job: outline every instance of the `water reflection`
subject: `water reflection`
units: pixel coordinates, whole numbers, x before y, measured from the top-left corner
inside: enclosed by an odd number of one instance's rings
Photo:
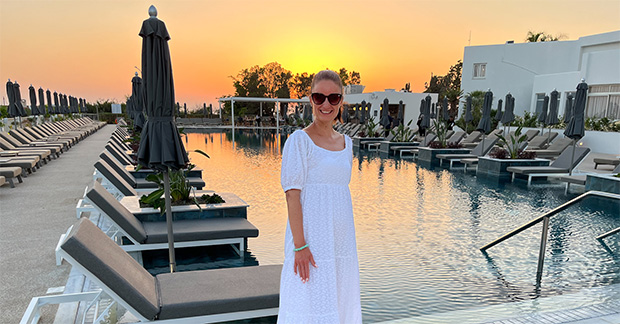
[[[571,207],[551,221],[545,270],[541,288],[536,288],[535,276],[541,226],[536,226],[489,250],[486,256],[479,251],[479,247],[568,200],[562,186],[542,187],[492,183],[461,171],[452,172],[439,168],[424,168],[410,160],[384,159],[374,152],[355,152],[350,187],[353,200],[359,256],[363,314],[365,322],[375,322],[567,293],[586,287],[620,283],[619,243],[617,237],[607,240],[608,250],[593,238],[597,235],[620,226],[616,205],[602,208],[598,206]],[[249,204],[248,219],[261,230],[258,238],[248,240],[251,254],[259,264],[280,264],[284,258],[282,250],[286,220],[286,204],[280,184],[281,150],[287,136],[270,131],[256,132],[245,130],[234,135],[223,132],[188,133],[188,150],[200,149],[211,155],[210,160],[191,153],[191,161],[203,169],[207,189],[235,193]]]

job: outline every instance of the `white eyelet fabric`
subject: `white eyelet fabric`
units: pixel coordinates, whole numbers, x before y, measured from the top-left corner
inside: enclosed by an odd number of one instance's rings
[[[340,151],[331,151],[317,146],[305,131],[297,130],[286,140],[282,156],[281,184],[284,191],[291,189],[301,189],[301,200],[305,238],[313,255],[317,268],[310,265],[310,276],[308,283],[303,283],[298,275],[294,275],[294,244],[290,227],[288,223],[285,238],[285,259],[281,277],[278,323],[293,323],[297,324],[312,323],[320,324],[341,323],[362,323],[360,300],[359,271],[351,197],[348,185],[350,181],[352,168],[352,140],[345,134],[345,148]]]

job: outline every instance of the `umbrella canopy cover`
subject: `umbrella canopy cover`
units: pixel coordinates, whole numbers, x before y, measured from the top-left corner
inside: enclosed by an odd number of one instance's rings
[[[542,123],[546,125],[546,119],[548,112],[549,100],[549,96],[545,96],[544,98],[542,110],[537,120]]]
[[[504,112],[501,118],[501,120],[502,124],[506,125],[511,122],[514,121],[514,97],[509,93],[508,93],[505,98],[506,103]]]
[[[449,112],[449,107],[448,98],[446,97],[444,97],[444,99],[442,103],[442,111],[441,116],[444,121],[448,121],[450,119]]]
[[[350,120],[349,109],[348,105],[342,105],[341,108],[342,109],[341,114],[341,118],[343,122],[344,123],[348,123]]]
[[[502,119],[503,115],[502,109],[503,101],[504,100],[500,99],[498,101],[498,107],[495,116],[494,115],[494,120],[499,121]]]
[[[587,97],[588,86],[585,82],[581,82],[577,87],[575,98],[575,103],[572,116],[568,123],[567,127],[564,132],[564,135],[572,139],[578,139],[582,138],[585,134],[585,120],[584,116]]]
[[[55,114],[59,114],[60,113],[59,102],[59,97],[57,92],[54,92],[54,112]]]
[[[144,92],[142,78],[139,77],[137,73],[132,79],[132,94],[134,114],[134,126],[139,132],[143,129],[145,121],[144,110]]]
[[[569,94],[567,97],[565,106],[564,117],[564,122],[567,123],[569,122],[572,115],[573,109],[574,109],[573,104],[573,98],[572,94]]]
[[[473,121],[472,106],[472,100],[471,96],[467,96],[466,101],[466,107],[465,111],[464,120],[466,123],[469,123]]]
[[[22,101],[20,87],[18,83],[14,81],[13,86],[15,99],[15,103],[17,107],[19,114],[19,116],[26,116],[26,112],[22,104]]]
[[[163,21],[152,15],[150,19],[144,20],[139,35],[143,38],[142,49],[142,69],[145,98],[145,106],[148,118],[141,134],[141,141],[138,153],[138,161],[141,165],[160,170],[172,169],[177,170],[186,166],[190,162],[174,121],[174,108],[175,96],[170,54],[168,44],[170,37]]]
[[[367,105],[366,101],[362,101],[361,104],[360,120],[360,124],[364,124],[366,120],[366,113]]]
[[[548,114],[546,120],[546,124],[549,125],[555,125],[559,123],[558,116],[558,91],[555,90],[551,92],[550,97],[549,109]]]
[[[430,100],[425,99],[421,101],[421,108],[422,114],[421,112],[422,119],[420,123],[420,128],[426,129],[430,127],[431,113],[430,114],[431,109],[431,105]],[[431,97],[426,97],[429,98]]]
[[[430,119],[431,104],[432,100],[432,99],[430,95],[427,95],[423,100],[424,105],[425,105],[423,109],[421,105],[420,114],[423,115],[421,114],[428,115]]]
[[[385,129],[390,128],[390,124],[391,124],[389,117],[389,99],[385,98],[382,105],[381,114],[381,118],[380,123]]]
[[[482,116],[476,130],[488,133],[491,129],[491,114],[492,106],[493,94],[490,90],[485,93],[482,110]]]
[[[29,91],[30,103],[31,109],[31,114],[34,115],[39,115],[39,112],[37,104],[36,92],[35,88],[31,85],[30,84]]]
[[[9,102],[8,111],[9,117],[13,118],[21,115],[15,100],[15,91],[13,85],[13,83],[9,80],[6,84],[7,97],[8,97]]]
[[[397,127],[401,124],[404,124],[404,117],[403,119],[404,111],[404,103],[401,99],[399,102],[397,118],[396,119],[394,122],[394,126]]]
[[[41,115],[45,115],[46,111],[45,106],[45,99],[44,90],[41,88],[38,89],[39,105],[38,110]]]
[[[53,108],[52,101],[51,92],[48,88],[48,90],[46,90],[47,104],[48,109],[48,113],[52,114],[54,113]]]

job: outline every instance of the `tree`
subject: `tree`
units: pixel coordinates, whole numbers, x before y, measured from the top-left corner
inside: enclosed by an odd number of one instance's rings
[[[353,71],[349,72],[345,69],[347,68],[342,68],[340,69],[339,69],[337,73],[338,73],[344,86],[351,85],[356,85],[361,84],[361,76],[359,72]]]
[[[444,76],[431,75],[429,82],[425,83],[425,93],[438,93],[438,97],[441,102],[444,97],[447,97],[450,105],[449,109],[450,115],[455,117],[459,114],[457,109],[459,101],[462,95],[461,85],[462,67],[462,61],[458,60],[456,64],[450,67],[448,73]]]
[[[560,34],[556,36],[542,32],[528,31],[527,35],[525,39],[526,42],[539,42],[552,41],[556,41],[567,38],[568,37],[564,34]]]
[[[309,74],[306,72],[300,73],[302,74],[297,74],[292,78],[290,86],[293,96],[299,99],[310,95],[310,90],[311,84],[314,74]]]

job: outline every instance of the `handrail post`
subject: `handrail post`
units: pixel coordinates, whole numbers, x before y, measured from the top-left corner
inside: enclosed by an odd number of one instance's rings
[[[542,277],[544,261],[545,256],[547,239],[550,218],[551,217],[547,216],[543,218],[543,226],[542,230],[540,248],[538,262],[537,273],[536,278],[537,278],[536,282],[540,282]]]

